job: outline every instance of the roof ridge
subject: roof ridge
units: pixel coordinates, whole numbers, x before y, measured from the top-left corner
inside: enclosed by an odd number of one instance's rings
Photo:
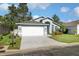
[[[46,18],[42,16],[39,17],[34,19],[35,20],[39,19],[40,18]]]

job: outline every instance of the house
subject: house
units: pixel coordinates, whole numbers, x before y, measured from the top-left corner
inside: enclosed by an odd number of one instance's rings
[[[35,20],[35,21],[40,22],[45,24],[49,24],[47,27],[48,34],[52,34],[51,33],[56,31],[60,28],[58,24],[52,21],[52,19],[48,17],[44,18],[46,17],[40,17],[36,19]]]
[[[77,21],[73,21],[71,22],[65,23],[68,30],[68,33],[71,34],[79,34],[79,20],[75,20]]]
[[[39,23],[37,22],[31,22],[33,21],[26,23],[17,23],[18,27],[18,32],[19,36],[47,36],[47,26],[48,24]]]
[[[51,33],[56,31],[60,28],[59,25],[52,21],[53,20],[47,17],[46,18],[44,17],[40,17],[35,19],[34,19],[25,23],[16,23],[18,26],[18,35],[21,36],[47,36],[48,34],[52,34]]]

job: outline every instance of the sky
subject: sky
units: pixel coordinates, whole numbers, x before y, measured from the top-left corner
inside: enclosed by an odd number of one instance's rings
[[[77,20],[79,20],[79,4],[77,3],[28,3],[28,6],[29,10],[32,14],[33,18],[37,18],[41,16],[47,17],[51,17],[50,18],[55,14],[59,17],[61,21],[65,22],[69,22]],[[4,3],[5,4],[0,4],[0,15],[2,15],[2,16],[8,13],[9,11],[8,10],[8,6],[12,5],[11,4],[10,2],[10,4]],[[15,4],[16,8],[18,5],[19,4]]]

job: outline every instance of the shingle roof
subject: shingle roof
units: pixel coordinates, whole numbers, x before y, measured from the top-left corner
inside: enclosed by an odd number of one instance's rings
[[[52,23],[53,23],[59,26],[59,24],[53,21],[51,18],[47,17],[46,18],[42,16],[40,17],[39,17],[33,20],[37,20],[41,18],[43,18],[40,20],[43,20],[48,19],[52,21]]]
[[[52,21],[52,23],[57,24],[55,25],[61,26],[59,24],[53,21],[52,20],[51,18],[47,17],[46,18],[42,16],[35,19],[31,19],[33,20],[22,23],[15,23],[18,25],[49,25],[47,24],[43,24],[45,23],[34,21],[40,19],[40,17],[42,21],[43,20],[48,19]]]
[[[36,20],[42,18],[44,19],[46,17],[40,16],[42,17],[39,17],[33,20]]]
[[[46,24],[34,21],[29,21],[25,23],[16,23],[16,25],[49,25],[47,24]]]

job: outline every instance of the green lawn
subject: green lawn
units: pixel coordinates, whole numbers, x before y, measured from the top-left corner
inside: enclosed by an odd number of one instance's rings
[[[12,45],[9,45],[9,49],[19,49],[20,48],[21,38],[17,37],[16,40],[16,45],[15,43],[13,48]]]
[[[53,35],[52,38],[58,41],[68,43],[72,43],[79,42],[79,35],[73,35],[67,34],[64,34],[60,35]]]
[[[9,45],[11,40],[9,37],[10,34],[9,34],[5,36],[2,36],[3,38],[4,39],[0,39],[0,44],[5,45]]]
[[[15,43],[13,48],[10,44],[12,40],[10,37],[10,34],[4,36],[3,37],[2,35],[3,39],[0,39],[0,45],[9,45],[9,49],[19,49],[20,48],[21,38],[17,37],[15,38],[16,40],[16,45]]]

